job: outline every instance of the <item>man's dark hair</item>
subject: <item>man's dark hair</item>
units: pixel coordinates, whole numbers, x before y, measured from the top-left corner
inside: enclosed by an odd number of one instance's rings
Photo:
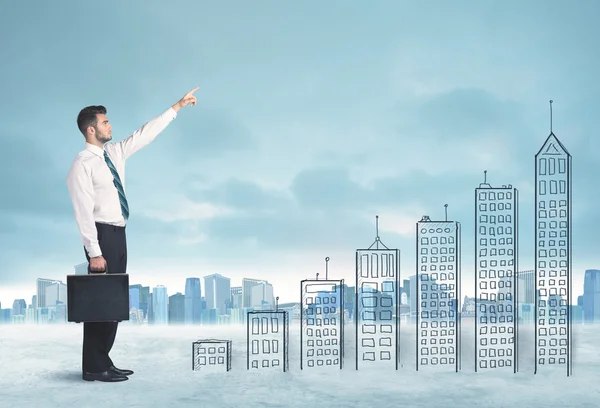
[[[77,124],[79,129],[84,136],[86,136],[86,131],[89,126],[97,127],[97,114],[106,114],[107,110],[104,106],[98,105],[100,106],[88,106],[81,110],[77,118]]]

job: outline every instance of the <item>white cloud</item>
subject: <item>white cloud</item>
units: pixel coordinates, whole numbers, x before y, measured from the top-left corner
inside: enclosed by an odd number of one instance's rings
[[[181,237],[177,240],[177,244],[184,245],[189,245],[200,244],[206,242],[208,239],[208,235],[203,233],[202,233],[191,236]]]
[[[234,214],[234,210],[222,206],[218,206],[208,203],[197,203],[182,196],[174,197],[173,202],[177,203],[170,209],[148,209],[141,212],[144,216],[166,222],[183,221],[187,220],[192,221],[201,221],[216,218],[222,216]]]

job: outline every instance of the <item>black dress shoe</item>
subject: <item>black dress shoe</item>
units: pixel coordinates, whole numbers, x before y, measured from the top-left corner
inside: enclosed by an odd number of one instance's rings
[[[128,376],[134,374],[133,370],[119,369],[114,366],[113,366],[109,368],[109,371],[119,376]]]
[[[123,375],[119,375],[115,373],[110,370],[100,373],[94,373],[84,372],[82,378],[86,381],[91,381],[112,382],[119,382],[128,380],[128,377]]]

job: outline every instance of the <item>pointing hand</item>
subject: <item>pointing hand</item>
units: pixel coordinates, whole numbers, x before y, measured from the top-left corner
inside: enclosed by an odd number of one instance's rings
[[[200,87],[197,87],[187,93],[182,97],[178,103],[179,103],[180,107],[189,106],[194,106],[197,102],[196,96],[192,94],[197,91]]]

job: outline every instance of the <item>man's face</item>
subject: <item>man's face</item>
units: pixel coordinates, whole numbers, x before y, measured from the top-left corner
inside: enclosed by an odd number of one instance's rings
[[[101,143],[106,143],[112,139],[112,127],[109,122],[105,114],[97,114],[97,125],[95,129],[94,127],[94,132],[93,136]]]

